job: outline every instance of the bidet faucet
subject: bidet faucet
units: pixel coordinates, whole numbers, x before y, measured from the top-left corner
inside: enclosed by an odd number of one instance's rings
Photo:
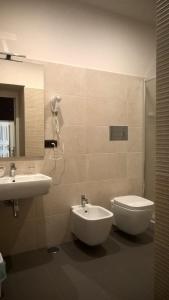
[[[15,177],[16,169],[15,163],[11,163],[10,166],[10,177],[14,178]]]
[[[88,200],[84,194],[82,195],[81,196],[81,206],[84,207],[85,207],[86,204],[88,204]]]

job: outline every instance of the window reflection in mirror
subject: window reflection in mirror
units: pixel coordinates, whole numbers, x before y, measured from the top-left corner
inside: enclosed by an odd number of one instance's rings
[[[1,97],[0,98],[0,157],[11,157],[15,155],[15,125],[15,103],[13,98]]]
[[[23,108],[23,87],[21,86],[10,85],[0,84],[0,158],[14,157],[15,156],[24,155],[24,134],[23,113],[24,113]]]

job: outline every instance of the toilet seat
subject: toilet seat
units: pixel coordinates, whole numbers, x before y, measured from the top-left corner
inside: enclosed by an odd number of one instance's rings
[[[154,204],[153,202],[149,200],[142,197],[141,197],[134,195],[127,195],[129,196],[124,196],[116,197],[113,199],[114,205],[117,205],[124,208],[131,210],[139,210],[152,209],[152,208]]]

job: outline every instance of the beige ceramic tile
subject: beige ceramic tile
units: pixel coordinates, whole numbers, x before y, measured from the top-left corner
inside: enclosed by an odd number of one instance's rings
[[[63,99],[60,104],[61,112],[63,120],[63,124],[66,126],[70,126],[75,125],[83,126],[85,125],[86,115],[86,99],[82,97],[78,97],[70,96],[63,95]]]
[[[45,158],[42,163],[38,163],[40,164],[37,166],[37,170],[41,173],[45,174],[52,177],[54,182],[57,184],[59,184],[62,180],[63,175],[65,171],[65,158],[56,150],[50,149],[46,151],[46,153]]]
[[[65,161],[65,171],[63,175],[63,178],[62,183],[75,183],[85,181],[87,176],[87,166],[86,159],[87,161],[86,155],[79,155],[77,156],[67,157]]]
[[[87,99],[86,120],[88,126],[92,125],[99,126],[121,125],[126,125],[127,123],[127,103],[125,99],[118,100],[117,98],[113,99],[107,98],[103,98],[99,99],[94,97],[95,98],[91,98]]]
[[[44,129],[45,133],[45,139],[56,139],[56,133],[54,127],[52,123],[52,119],[50,118],[48,123],[45,124],[45,131]]]
[[[37,215],[39,219],[43,216],[49,216],[66,213],[68,214],[72,205],[77,205],[81,203],[81,195],[85,192],[83,184],[68,184],[64,185],[53,185],[51,191],[46,195],[42,197],[37,202]]]
[[[19,200],[19,216],[20,220],[29,221],[33,221],[36,217],[36,198],[31,198],[27,199]],[[11,209],[12,211],[12,206]]]
[[[87,153],[116,153],[120,152],[119,153],[127,152],[127,148],[128,142],[126,141],[110,141],[109,138],[109,127],[107,126],[87,126],[86,129],[87,150]]]
[[[54,184],[75,183],[77,183],[86,180],[87,172],[87,170],[86,155],[71,155],[65,156],[61,155],[57,155],[57,152],[54,154],[53,150],[49,150],[47,155],[46,153],[46,158],[40,168],[40,172],[52,177],[53,179]],[[53,158],[55,157],[56,159]]]
[[[41,171],[41,169],[45,159],[45,156],[43,159],[37,160],[35,162],[35,173],[40,173]]]
[[[143,177],[143,154],[141,153],[128,153],[127,158],[127,175],[129,179],[135,179],[139,178],[141,181]]]
[[[59,214],[51,216],[41,220],[37,220],[37,244],[39,248],[44,246],[48,247],[55,246],[64,242],[67,241],[71,240],[70,225],[70,213],[68,214]]]
[[[128,125],[134,127],[139,127],[143,126],[143,101],[137,101],[137,99],[134,101],[130,101],[128,104]]]
[[[128,132],[128,151],[131,152],[143,152],[144,147],[143,142],[143,128],[141,127],[129,127]]]
[[[62,95],[63,94],[77,96],[84,96],[86,83],[86,71],[85,69],[71,66],[56,64],[46,64],[45,69],[45,83],[47,92],[46,95],[49,98],[53,97],[56,95]]]
[[[128,102],[132,102],[137,100],[138,101],[142,101],[142,100],[144,97],[144,80],[145,79],[136,77],[130,76],[125,76],[125,83],[127,90],[127,96]]]
[[[87,182],[83,185],[85,186],[84,190],[86,195],[89,200],[89,203],[91,203],[95,205],[100,205],[108,209],[112,209],[111,208],[110,200],[117,196],[127,195],[128,193],[128,184],[127,179],[116,179],[112,180],[106,180],[90,182]]]
[[[99,98],[106,97],[113,97],[113,99],[116,99],[121,100],[126,99],[126,88],[123,83],[125,80],[125,76],[119,74],[115,74],[110,72],[99,71],[95,70],[87,70],[86,76],[86,80],[87,96],[92,97],[101,97]]]
[[[117,153],[113,155],[112,156],[109,167],[110,168],[110,172],[111,178],[116,179],[125,178],[127,174],[127,158],[125,153]]]
[[[12,206],[8,205],[10,204],[6,202],[7,203],[3,202],[0,202],[0,228],[5,228],[6,222],[11,220],[12,218],[13,220],[13,210]],[[4,231],[2,230],[0,230],[0,231]]]
[[[128,80],[128,91],[127,95],[128,109],[128,122],[129,126],[143,126],[144,117],[143,119],[144,113],[144,83],[142,79],[134,78],[131,77],[129,82]]]
[[[45,87],[46,97],[48,98],[53,97],[61,92],[63,92],[63,76],[64,78],[63,71],[63,66],[58,64],[48,63],[46,63],[45,66]]]
[[[10,246],[9,247],[9,252],[10,254],[14,254],[18,253],[32,250],[37,248],[36,231],[36,225],[35,221],[31,220],[32,221],[19,220],[13,219],[10,223],[11,229],[8,236],[9,240],[8,242]]]
[[[143,79],[131,77],[126,80],[127,84],[127,93],[128,113],[128,122],[129,126],[143,126],[144,106],[144,83]]]
[[[86,131],[84,126],[64,126],[62,132],[61,137],[62,135],[62,140],[64,144],[64,150],[67,155],[67,153],[72,154],[85,154],[86,152]]]
[[[10,168],[10,163],[15,161],[16,169],[16,175],[25,174],[31,174],[35,173],[35,168],[36,162],[37,161],[28,159],[26,161],[24,158],[20,160],[14,160],[4,161],[0,162],[0,165],[5,167],[5,176],[9,176]]]
[[[128,179],[128,194],[130,195],[134,195],[143,196],[143,180],[139,179]]]
[[[63,68],[63,77],[64,75],[63,84],[63,94],[77,96],[83,96],[85,95],[86,87],[86,69],[85,69],[78,67],[68,66],[64,65]]]
[[[127,169],[126,165],[127,161],[126,158],[126,154],[90,154],[92,155],[88,155],[88,175],[87,179],[90,180],[97,180],[115,178],[124,178],[126,175]]]

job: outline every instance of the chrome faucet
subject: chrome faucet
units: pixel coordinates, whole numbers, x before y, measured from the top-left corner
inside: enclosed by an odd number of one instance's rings
[[[15,178],[16,168],[15,163],[11,163],[10,166],[10,178],[11,176],[14,180]]]
[[[84,194],[82,195],[81,196],[81,206],[84,207],[85,207],[86,204],[88,204],[88,200]]]

